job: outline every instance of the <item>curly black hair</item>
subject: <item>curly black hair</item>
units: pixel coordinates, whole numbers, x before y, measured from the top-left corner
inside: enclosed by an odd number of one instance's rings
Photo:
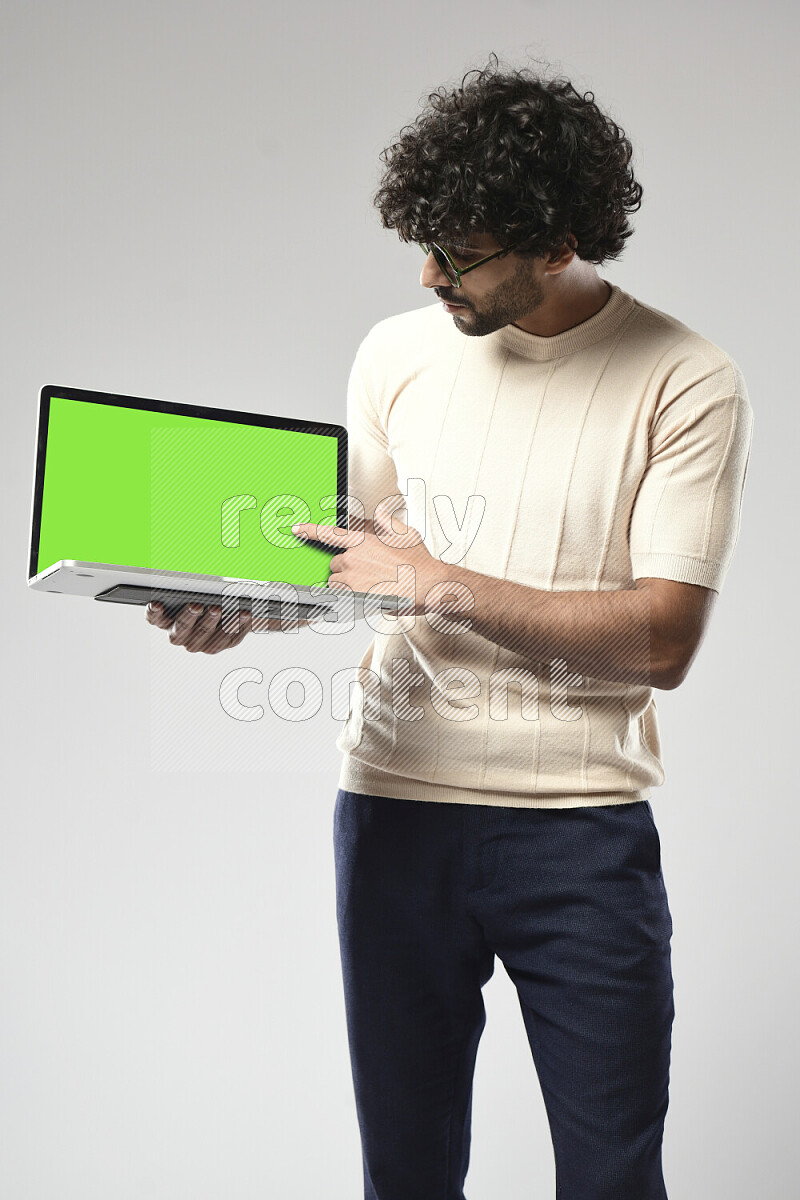
[[[623,130],[598,108],[591,91],[581,95],[569,80],[520,69],[499,71],[497,55],[491,54],[487,68],[466,72],[459,86],[448,92],[443,86],[428,96],[429,108],[397,134],[398,140],[379,155],[386,168],[373,200],[385,229],[395,229],[403,242],[439,241],[446,245],[464,244],[472,232],[491,234],[498,245],[524,257],[547,256],[570,239],[579,258],[597,264],[619,257],[632,230],[627,217],[641,206],[642,189],[630,167],[632,147]]]

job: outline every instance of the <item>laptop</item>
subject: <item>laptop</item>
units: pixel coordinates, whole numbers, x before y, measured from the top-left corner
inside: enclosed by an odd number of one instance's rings
[[[90,597],[101,602],[140,606],[157,599],[172,616],[189,602],[222,604],[223,626],[244,608],[257,617],[340,619],[398,612],[397,597],[329,589],[330,561],[342,549],[296,538],[290,525],[306,521],[348,528],[346,428],[338,425],[47,385],[40,392],[32,505],[28,586],[33,590]]]

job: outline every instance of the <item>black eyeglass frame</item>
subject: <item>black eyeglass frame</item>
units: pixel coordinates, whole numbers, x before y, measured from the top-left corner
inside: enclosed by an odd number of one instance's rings
[[[447,250],[435,242],[424,243],[417,243],[427,258],[428,254],[433,253],[435,260],[454,287],[460,288],[462,276],[487,262],[505,255],[515,248],[519,243],[515,243],[511,246],[491,254],[464,268],[457,267]]]

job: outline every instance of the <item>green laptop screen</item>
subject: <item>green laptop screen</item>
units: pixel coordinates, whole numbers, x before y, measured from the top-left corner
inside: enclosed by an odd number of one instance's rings
[[[61,559],[306,585],[327,583],[331,558],[338,552],[304,544],[291,534],[291,524],[303,521],[336,525],[338,437],[53,396],[50,400],[39,534],[37,574]]]

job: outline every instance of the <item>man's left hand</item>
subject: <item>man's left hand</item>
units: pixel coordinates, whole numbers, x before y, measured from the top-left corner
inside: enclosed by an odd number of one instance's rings
[[[354,592],[365,593],[375,586],[381,594],[403,597],[410,602],[403,610],[411,613],[410,601],[415,615],[424,614],[426,596],[430,589],[452,575],[452,568],[447,568],[427,550],[419,532],[396,516],[385,516],[378,507],[374,521],[365,520],[363,530],[348,530],[336,526],[308,523],[295,524],[291,528],[293,533],[305,540],[318,542],[327,547],[343,547],[344,551],[331,558],[328,586],[333,589],[349,588]]]

